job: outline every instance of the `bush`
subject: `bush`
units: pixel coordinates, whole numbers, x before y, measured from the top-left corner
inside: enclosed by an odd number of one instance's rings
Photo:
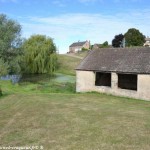
[[[2,89],[0,87],[0,96],[2,96]]]
[[[82,52],[87,51],[89,50],[83,47],[81,50]]]

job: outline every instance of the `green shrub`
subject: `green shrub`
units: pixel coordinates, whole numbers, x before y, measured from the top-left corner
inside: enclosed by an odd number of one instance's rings
[[[83,47],[81,50],[82,52],[87,51],[89,50]]]
[[[2,89],[0,87],[0,96],[2,96]]]

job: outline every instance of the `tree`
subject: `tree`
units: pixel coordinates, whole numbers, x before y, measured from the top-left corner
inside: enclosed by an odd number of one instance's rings
[[[56,47],[54,43],[53,42],[52,38],[48,37],[47,37],[44,35],[32,35],[29,39],[24,42],[23,46],[24,52],[24,57],[23,55],[24,60],[23,69],[25,73],[51,73],[56,70],[55,69],[57,64],[56,49]]]
[[[8,63],[5,63],[3,59],[0,59],[0,76],[6,75],[8,72],[8,67],[9,69]]]
[[[143,45],[145,41],[145,37],[139,30],[134,28],[130,28],[125,34],[124,37],[125,35],[126,45],[126,46],[130,47],[131,46],[143,46]]]
[[[112,46],[115,47],[123,47],[123,41],[124,37],[123,34],[118,34],[120,35],[115,35],[114,39],[112,41]]]
[[[105,48],[109,47],[108,41],[103,42],[105,43],[100,44],[100,48]]]
[[[18,67],[19,64],[18,63],[16,57],[18,57],[21,53],[20,46],[22,41],[21,40],[21,27],[19,23],[13,20],[8,18],[6,15],[2,14],[0,14],[0,58],[1,58],[5,61],[3,62],[7,62],[9,66],[9,73],[15,73],[13,68],[12,70],[12,68]],[[15,66],[14,64],[14,60],[16,61]],[[16,68],[15,70],[17,70]]]
[[[7,63],[5,63],[3,59],[0,59],[0,76],[6,75],[8,72],[8,67],[9,67]],[[2,90],[0,85],[0,96],[2,96]]]

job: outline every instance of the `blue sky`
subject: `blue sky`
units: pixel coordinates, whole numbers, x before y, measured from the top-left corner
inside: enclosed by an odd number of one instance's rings
[[[17,20],[22,26],[22,36],[27,38],[34,34],[43,34],[49,36],[53,38],[55,43],[58,48],[60,53],[65,53],[68,51],[68,47],[74,42],[79,41],[91,40],[91,44],[98,43],[102,43],[107,41],[111,44],[112,40],[116,34],[125,33],[130,28],[135,28],[140,30],[145,36],[150,36],[150,1],[148,0],[0,0],[0,13],[4,13],[10,18]]]

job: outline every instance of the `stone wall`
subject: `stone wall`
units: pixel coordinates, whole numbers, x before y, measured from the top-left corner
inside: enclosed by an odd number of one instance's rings
[[[76,91],[79,92],[84,92],[93,91],[93,89],[95,85],[95,74],[93,72],[89,71],[76,71]]]
[[[95,86],[95,73],[92,71],[76,71],[76,91],[79,92],[87,92],[94,91],[98,92],[111,94],[113,95],[122,96],[139,99],[150,100],[150,75],[138,75],[137,90],[138,91],[122,89],[118,88],[118,75],[115,73],[111,73],[111,87],[101,86]]]
[[[83,46],[84,48],[89,49],[90,47],[90,41],[86,41],[86,42]]]
[[[140,97],[143,97],[143,99],[149,99],[150,101],[150,75],[138,75],[138,89]]]

